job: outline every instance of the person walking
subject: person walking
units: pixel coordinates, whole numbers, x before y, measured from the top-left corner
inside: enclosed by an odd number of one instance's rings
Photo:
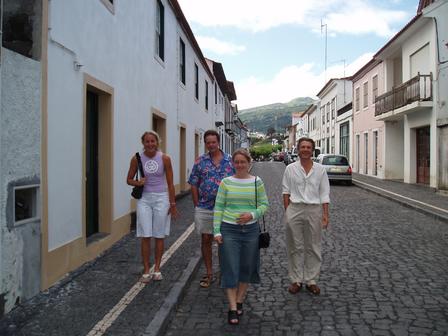
[[[243,304],[249,283],[260,283],[260,278],[259,274],[260,264],[259,237],[260,228],[257,220],[266,212],[269,205],[263,182],[259,177],[252,176],[249,172],[251,158],[246,149],[240,149],[233,152],[232,159],[235,170],[235,174],[222,180],[217,193],[214,211],[214,239],[219,243],[219,255],[221,271],[221,287],[225,289],[229,304],[228,319],[228,324],[238,324],[240,317],[243,313]]]
[[[233,174],[234,170],[231,161],[231,157],[220,149],[219,133],[214,130],[207,130],[204,134],[204,142],[207,152],[196,159],[190,175],[188,183],[190,183],[193,202],[195,209],[194,219],[197,232],[201,235],[201,251],[206,270],[206,274],[200,279],[200,286],[207,289],[215,279],[213,274],[212,259],[213,227],[213,209],[215,204],[215,200],[219,185],[222,179]]]
[[[322,259],[321,254],[321,242],[322,228],[327,229],[329,222],[330,187],[328,178],[325,168],[311,159],[315,148],[314,140],[307,138],[300,138],[297,143],[298,153],[300,160],[287,166],[283,176],[282,185],[283,201],[285,210],[286,228],[286,237],[288,261],[288,274],[291,284],[287,290],[294,295],[301,290],[303,283],[313,295],[320,295],[320,289],[317,284],[320,273]]]
[[[150,268],[150,245],[151,237],[155,238],[155,256],[154,271],[152,275],[152,279],[158,281],[164,279],[160,270],[161,261],[164,250],[164,238],[169,235],[171,217],[176,218],[177,212],[175,198],[175,190],[173,182],[173,171],[170,157],[159,150],[160,138],[156,132],[152,131],[147,131],[140,138],[145,149],[140,154],[142,164],[145,175],[146,176],[137,181],[133,179],[136,174],[138,169],[138,162],[136,156],[132,157],[127,176],[127,184],[133,186],[144,186],[142,198],[137,201],[137,213],[136,236],[141,238],[141,252],[144,269],[140,281],[146,283],[150,281],[151,277]]]

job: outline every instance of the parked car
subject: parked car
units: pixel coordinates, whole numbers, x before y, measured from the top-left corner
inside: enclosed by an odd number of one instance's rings
[[[341,181],[348,185],[352,185],[352,169],[346,157],[342,155],[334,154],[320,154],[317,158],[317,162],[323,165],[327,172],[328,177],[330,181]]]
[[[283,160],[286,165],[288,165],[296,161],[298,156],[296,152],[289,152],[285,154],[284,160]]]
[[[286,153],[282,152],[276,152],[278,153],[273,153],[272,157],[274,161],[283,161],[284,159],[284,154]]]

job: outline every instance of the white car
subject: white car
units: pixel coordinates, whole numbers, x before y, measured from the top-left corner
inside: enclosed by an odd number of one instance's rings
[[[343,181],[345,184],[350,185],[352,184],[352,169],[346,157],[342,155],[336,154],[321,154],[317,157],[316,161],[324,166],[327,172],[328,177],[330,181]]]

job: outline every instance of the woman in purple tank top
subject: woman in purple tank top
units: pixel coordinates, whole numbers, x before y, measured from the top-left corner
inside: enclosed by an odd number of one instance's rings
[[[140,281],[146,283],[151,280],[151,274],[153,280],[162,280],[162,275],[160,271],[160,266],[162,257],[164,250],[164,238],[169,235],[171,217],[177,218],[177,213],[175,199],[175,190],[173,182],[173,171],[170,157],[159,150],[160,137],[155,131],[144,132],[141,138],[142,143],[144,147],[144,151],[140,154],[145,176],[137,181],[134,178],[138,169],[138,162],[135,155],[131,160],[130,166],[127,177],[127,184],[133,186],[144,186],[142,198],[137,201],[137,215],[136,236],[141,238],[141,251],[144,270],[142,275]],[[150,263],[150,245],[151,237],[155,238],[155,260],[153,272],[151,272]]]

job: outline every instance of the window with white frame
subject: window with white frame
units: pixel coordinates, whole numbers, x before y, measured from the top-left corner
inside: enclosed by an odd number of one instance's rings
[[[365,82],[363,85],[363,108],[367,108],[368,106],[368,82]]]
[[[376,74],[372,79],[372,104],[375,104],[376,97],[378,96],[378,77]]]
[[[358,86],[355,90],[355,111],[359,111],[360,109],[360,89]]]
[[[164,59],[164,7],[161,1],[157,0],[156,17],[156,53],[159,58],[163,61]]]
[[[194,66],[195,80],[195,98],[198,99],[199,99],[199,69],[197,64],[195,62]]]
[[[181,38],[179,40],[179,54],[180,52],[179,59],[179,65],[180,75],[180,79],[183,84],[186,84],[186,76],[185,57],[185,44]]]
[[[218,100],[217,95],[218,97],[217,88],[217,84],[215,81],[214,88],[214,95],[215,105],[217,104]]]
[[[209,81],[205,80],[205,109],[208,110],[208,90],[209,92],[208,87],[208,82]]]
[[[332,120],[335,119],[335,98],[333,98],[331,102],[331,116]]]
[[[339,143],[340,150],[340,154],[345,155],[349,160],[349,146],[350,142],[349,135],[349,123],[348,121],[346,122],[341,124],[340,127],[340,145]]]
[[[364,133],[364,173],[367,174],[368,174],[368,133]]]

